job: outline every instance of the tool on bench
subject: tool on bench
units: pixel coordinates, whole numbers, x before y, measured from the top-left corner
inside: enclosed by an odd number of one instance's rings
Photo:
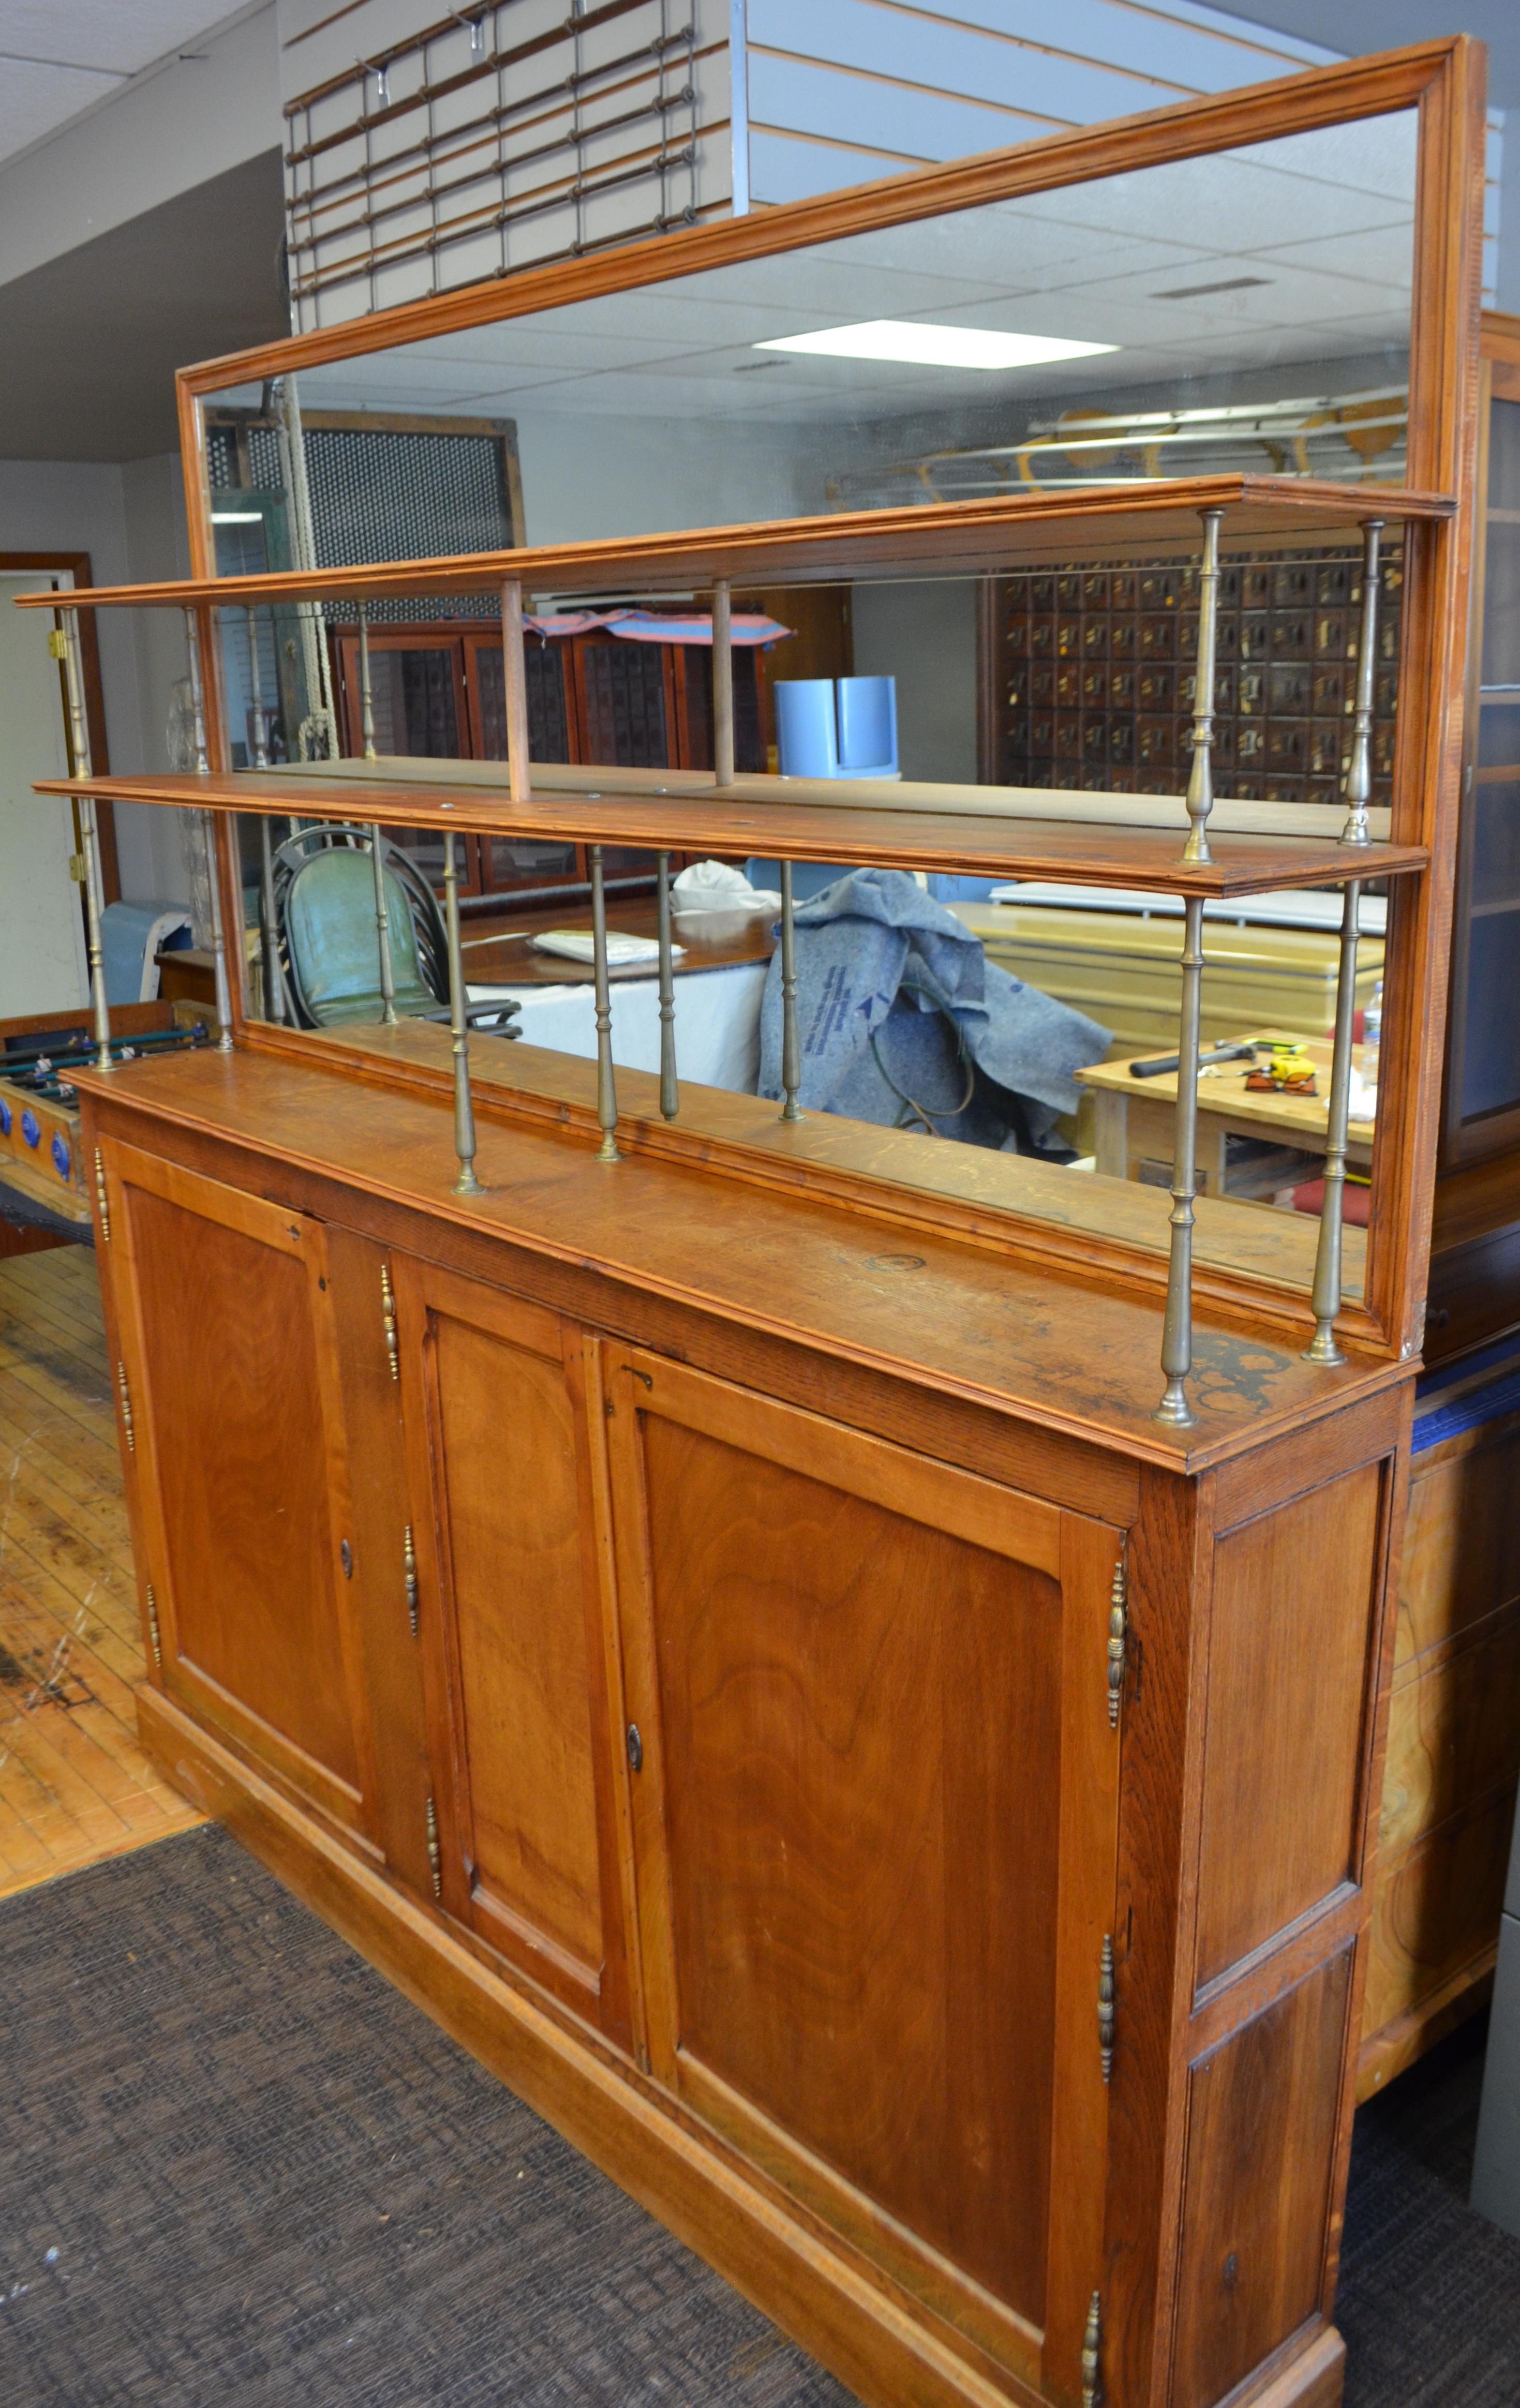
[[[1257,1052],[1270,1052],[1269,1046],[1250,1041],[1218,1045],[1198,1054],[1199,1068],[1234,1060],[1253,1060]],[[1133,1060],[1127,1065],[1130,1075],[1137,1078],[1146,1078],[1177,1071],[1180,1067],[1180,1055],[1171,1055]]]

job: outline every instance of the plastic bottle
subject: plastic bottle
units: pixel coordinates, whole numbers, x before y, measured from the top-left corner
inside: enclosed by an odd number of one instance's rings
[[[1379,979],[1364,1010],[1364,1033],[1360,1069],[1364,1085],[1373,1089],[1378,1085],[1383,1009],[1383,982]]]

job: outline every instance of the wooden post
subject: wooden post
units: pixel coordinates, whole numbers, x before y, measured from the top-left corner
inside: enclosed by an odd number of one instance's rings
[[[657,857],[657,921],[659,953],[658,978],[660,1034],[660,1093],[662,1116],[668,1122],[678,1118],[680,1105],[675,1037],[674,981],[670,902],[670,854],[662,851]]]
[[[1168,1382],[1154,1418],[1175,1427],[1190,1427],[1197,1419],[1184,1391],[1192,1359],[1192,1247],[1197,1169],[1197,1125],[1202,968],[1202,897],[1184,897],[1184,945],[1182,957],[1183,991],[1175,1128],[1170,1249],[1161,1364]]]
[[[502,623],[508,753],[509,791],[513,802],[526,801],[530,796],[529,736],[523,624],[521,582],[516,579],[505,580],[502,590]]]
[[[451,1025],[454,1091],[455,1148],[460,1168],[452,1191],[458,1195],[476,1195],[484,1191],[473,1167],[477,1148],[468,1066],[467,1003],[461,945],[455,832],[452,828],[445,833],[445,900],[450,974]]]
[[[613,1164],[622,1158],[615,1140],[618,1113],[610,1033],[611,1022],[602,847],[596,844],[589,847],[594,925],[595,1010],[597,1042],[597,1118],[603,1134],[596,1159]]]
[[[731,589],[728,580],[719,580],[713,587],[711,603],[712,637],[713,747],[715,781],[720,789],[732,785],[735,775],[735,756],[731,613]]]

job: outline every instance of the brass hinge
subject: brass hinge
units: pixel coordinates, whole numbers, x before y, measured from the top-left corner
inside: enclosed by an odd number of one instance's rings
[[[98,1146],[94,1149],[94,1169],[101,1235],[106,1243],[110,1243],[110,1228],[108,1184],[102,1154]]]
[[[146,1584],[146,1598],[147,1614],[151,1650],[155,1667],[161,1670],[163,1662],[161,1638],[155,1594],[151,1582]]]
[[[1096,2288],[1092,2293],[1084,2331],[1081,2358],[1083,2408],[1098,2408],[1103,2397],[1101,2364],[1102,2320],[1100,2292]]]
[[[441,1899],[442,1894],[441,1857],[437,1821],[434,1798],[429,1794],[426,1803],[426,1844],[435,1898]]]
[[[85,855],[81,853],[71,854],[68,859],[68,874],[72,882],[81,885],[87,882],[87,864]]]
[[[67,641],[65,632],[61,629],[50,630],[48,640],[49,655],[57,660],[66,659],[67,650]]]
[[[399,1354],[394,1296],[388,1264],[382,1263],[380,1268],[384,1339],[393,1383],[399,1384]]]
[[[1127,1585],[1126,1555],[1122,1551],[1115,1567],[1111,1583],[1106,1675],[1110,1728],[1117,1728],[1126,1672],[1127,1640]]]
[[[1114,1950],[1111,1934],[1105,1933],[1101,1943],[1097,2002],[1100,2063],[1103,2082],[1108,2085],[1111,2076],[1115,2034]]]
[[[417,1564],[412,1528],[409,1521],[404,1529],[404,1573],[406,1596],[411,1632],[414,1639],[418,1638],[420,1627],[420,1605]]]
[[[118,1361],[118,1384],[124,1435],[129,1454],[135,1454],[135,1436],[128,1377],[124,1364]]]

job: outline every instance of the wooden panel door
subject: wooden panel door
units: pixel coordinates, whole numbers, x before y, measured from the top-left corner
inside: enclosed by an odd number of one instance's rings
[[[1120,1533],[946,1466],[638,1352],[617,1352],[606,1366],[649,2061],[657,2076],[974,2345],[1059,2398],[1079,2398],[1082,2326],[1099,2271],[1108,2103],[1099,2028],[1099,1966],[1114,1907],[1118,1740],[1109,1719],[1105,1650]]]
[[[437,1829],[437,1890],[445,1909],[482,1942],[626,2045],[629,2027],[607,1698],[608,1632],[596,1537],[584,1342],[578,1329],[544,1310],[421,1262],[396,1257],[394,1265],[426,1688]]]
[[[108,1138],[101,1141],[110,1235],[104,1252],[119,1347],[118,1402],[150,1608],[150,1633],[166,1690],[223,1731],[353,1836],[370,1839],[374,1785],[361,1667],[347,1594],[353,1558],[324,1230],[320,1223]]]

